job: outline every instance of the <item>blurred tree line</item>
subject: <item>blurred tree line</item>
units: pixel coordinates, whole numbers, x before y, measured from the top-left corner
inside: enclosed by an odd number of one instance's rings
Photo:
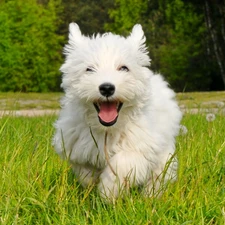
[[[225,2],[220,0],[145,0],[0,0],[0,91],[44,92],[49,91],[59,91],[61,73],[60,75],[59,68],[63,60],[62,49],[67,40],[68,32],[68,24],[73,21],[78,23],[83,33],[89,35],[98,32],[103,33],[109,31],[128,36],[134,24],[138,23],[142,24],[147,40],[148,47],[152,61],[151,69],[158,73],[162,73],[166,79],[176,91],[194,91],[223,90],[225,86]]]

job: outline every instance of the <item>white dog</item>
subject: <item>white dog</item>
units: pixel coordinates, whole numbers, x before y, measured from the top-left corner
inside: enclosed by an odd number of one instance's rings
[[[179,123],[181,119],[181,113],[174,97],[174,93],[160,75],[156,75],[146,67],[151,64],[145,44],[145,37],[141,25],[135,25],[130,35],[126,38],[110,33],[89,37],[83,36],[77,24],[71,23],[69,29],[69,43],[65,48],[66,59],[60,70],[63,72],[62,86],[65,92],[65,97],[61,100],[62,108],[59,118],[55,124],[56,130],[53,143],[58,154],[71,163],[74,172],[81,183],[85,187],[93,184],[97,184],[102,197],[113,200],[130,187],[136,186],[141,187],[145,194],[150,195],[159,190],[160,184],[176,178],[177,161],[174,156],[175,144],[175,138],[179,130]]]

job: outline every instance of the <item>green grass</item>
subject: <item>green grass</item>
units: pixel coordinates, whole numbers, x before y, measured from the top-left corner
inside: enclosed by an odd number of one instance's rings
[[[63,93],[41,93],[43,94],[37,93],[4,93],[0,92],[0,110],[11,110],[34,109],[57,109],[60,107],[59,100]],[[225,105],[225,91],[218,92],[200,92],[178,93],[177,98],[179,105],[183,106],[187,108],[211,108],[218,107],[218,102],[223,102]]]
[[[218,102],[223,102],[225,105],[225,91],[219,91],[217,92],[196,92],[178,93],[177,95],[177,99],[179,103],[179,105],[182,105],[188,108],[211,108],[218,107]]]
[[[134,191],[126,198],[118,201],[116,205],[105,204],[100,198],[96,190],[81,189],[66,162],[61,161],[54,151],[51,145],[51,138],[54,132],[52,127],[55,117],[51,116],[30,118],[20,117],[4,117],[0,119],[0,167],[0,224],[4,225],[15,224],[44,224],[76,225],[89,224],[105,225],[112,224],[156,225],[191,224],[195,225],[206,224],[221,225],[225,224],[225,128],[225,117],[217,115],[213,122],[209,122],[205,119],[205,115],[190,115],[186,114],[182,122],[188,129],[188,134],[177,137],[177,154],[179,161],[178,180],[174,184],[170,184],[161,198],[146,198]]]
[[[63,93],[24,93],[0,92],[0,109],[3,110],[12,110],[33,109],[57,109],[60,107],[59,100],[62,94]]]

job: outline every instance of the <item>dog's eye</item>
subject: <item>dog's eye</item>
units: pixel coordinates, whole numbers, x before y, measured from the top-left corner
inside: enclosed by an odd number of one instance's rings
[[[94,68],[90,67],[89,66],[86,70],[86,72],[94,72]]]
[[[123,71],[128,72],[129,71],[128,67],[124,66],[121,66],[119,69],[119,71]]]

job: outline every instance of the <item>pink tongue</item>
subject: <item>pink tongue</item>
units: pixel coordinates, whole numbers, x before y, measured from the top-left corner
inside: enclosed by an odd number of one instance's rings
[[[117,118],[118,114],[117,111],[117,107],[116,103],[110,102],[103,102],[105,103],[101,103],[100,107],[100,111],[98,115],[101,119],[103,121],[107,123],[109,123],[113,121]]]

